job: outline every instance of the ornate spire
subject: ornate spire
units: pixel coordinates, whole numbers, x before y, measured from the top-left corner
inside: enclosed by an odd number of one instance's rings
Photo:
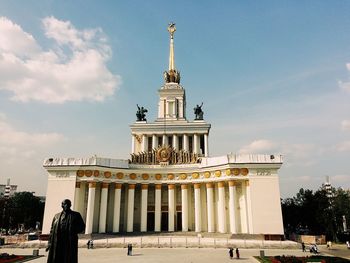
[[[170,34],[170,44],[169,63],[169,69],[163,73],[165,83],[171,83],[169,82],[176,83],[180,84],[180,72],[177,71],[175,67],[174,50],[174,34],[176,30],[175,24],[176,23],[170,22],[167,29]]]
[[[175,70],[174,52],[174,34],[176,30],[175,23],[169,23],[169,25],[167,29],[170,34],[170,45],[169,62],[169,71],[171,70]]]

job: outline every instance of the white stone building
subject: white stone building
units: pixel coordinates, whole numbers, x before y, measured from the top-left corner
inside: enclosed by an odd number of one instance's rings
[[[185,90],[180,84],[180,74],[175,68],[173,38],[176,26],[172,23],[168,28],[170,35],[170,46],[169,69],[164,72],[164,84],[159,91],[158,116],[154,122],[148,122],[145,118],[145,110],[140,106],[137,115],[137,121],[131,125],[131,135],[132,143],[130,160],[120,160],[95,157],[87,158],[49,158],[44,161],[44,166],[48,173],[48,184],[43,229],[43,233],[49,233],[52,218],[60,209],[60,202],[66,198],[72,199],[73,209],[81,213],[86,223],[86,233],[97,233],[182,231],[259,234],[263,234],[269,239],[283,237],[283,227],[280,200],[278,173],[283,161],[280,155],[231,154],[217,157],[209,157],[209,133],[211,125],[204,121],[201,106],[197,105],[195,120],[191,121],[186,118],[186,101]]]

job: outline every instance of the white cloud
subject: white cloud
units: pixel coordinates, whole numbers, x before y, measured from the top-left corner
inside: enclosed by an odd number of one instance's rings
[[[340,143],[336,146],[336,150],[340,152],[350,151],[350,141],[344,141]]]
[[[29,158],[33,156],[36,152],[35,151],[40,148],[43,148],[57,144],[65,140],[64,136],[60,134],[56,133],[29,133],[22,131],[16,130],[6,119],[5,115],[0,114],[0,156],[10,160],[14,157],[18,157]]]
[[[268,140],[267,140],[259,139],[261,140],[256,140],[249,144],[242,147],[239,151],[239,153],[269,153],[274,149],[276,148],[276,144]]]
[[[32,35],[26,32],[18,25],[3,16],[0,20],[0,35],[5,37],[0,37],[0,89],[7,90],[13,94],[12,99],[17,101],[26,102],[34,100],[46,103],[63,103],[69,101],[102,101],[107,97],[113,95],[120,84],[120,77],[110,72],[106,65],[111,56],[111,50],[101,29],[94,29],[78,30],[68,21],[61,21],[53,17],[47,17],[43,19],[43,26],[46,36],[54,42],[51,49],[45,51],[41,48]]]
[[[341,88],[346,91],[350,92],[350,82],[345,82],[339,81],[338,84],[340,87]],[[350,73],[350,63],[347,63],[346,66],[347,69]]]
[[[344,131],[350,131],[350,120],[343,120],[341,123],[341,129]]]

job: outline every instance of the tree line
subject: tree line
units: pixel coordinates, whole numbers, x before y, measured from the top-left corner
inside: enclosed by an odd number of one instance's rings
[[[13,232],[17,232],[23,225],[25,230],[34,229],[37,227],[37,222],[42,223],[45,203],[41,201],[39,197],[34,196],[32,192],[16,192],[13,196],[0,198],[0,229],[7,232],[11,230]]]
[[[344,237],[349,235],[348,228],[350,221],[350,190],[346,191],[340,188],[331,188],[327,190],[323,187],[322,187],[314,192],[311,190],[301,188],[295,196],[291,198],[286,198],[281,201],[284,227],[286,236],[288,239],[288,235],[293,233],[297,234],[326,235],[327,240],[336,241],[343,241]]]

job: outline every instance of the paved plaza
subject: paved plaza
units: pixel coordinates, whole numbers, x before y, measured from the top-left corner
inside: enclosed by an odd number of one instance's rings
[[[184,262],[192,263],[233,262],[229,258],[227,249],[220,248],[216,249],[212,248],[137,248],[133,249],[133,256],[127,256],[127,252],[126,248],[105,248],[93,249],[79,248],[79,263],[133,262],[148,262],[153,263],[157,262],[176,263]],[[311,255],[309,254],[296,249],[265,249],[265,255],[269,256],[276,255],[296,255],[294,256]],[[234,261],[245,262],[258,262],[252,257],[259,255],[260,249],[240,249],[241,259],[237,260],[235,258]],[[26,248],[22,249],[18,248],[12,248],[8,249],[3,247],[0,250],[1,253],[19,254],[26,255],[32,254],[33,249]],[[45,256],[31,261],[31,263],[45,263],[47,260],[47,253],[44,249],[40,249],[39,254]],[[335,252],[340,251],[343,253],[347,253],[346,257],[350,259],[350,251],[346,250],[345,246],[340,246],[331,250],[332,254],[338,254]],[[328,254],[329,250],[322,248],[322,250]]]

